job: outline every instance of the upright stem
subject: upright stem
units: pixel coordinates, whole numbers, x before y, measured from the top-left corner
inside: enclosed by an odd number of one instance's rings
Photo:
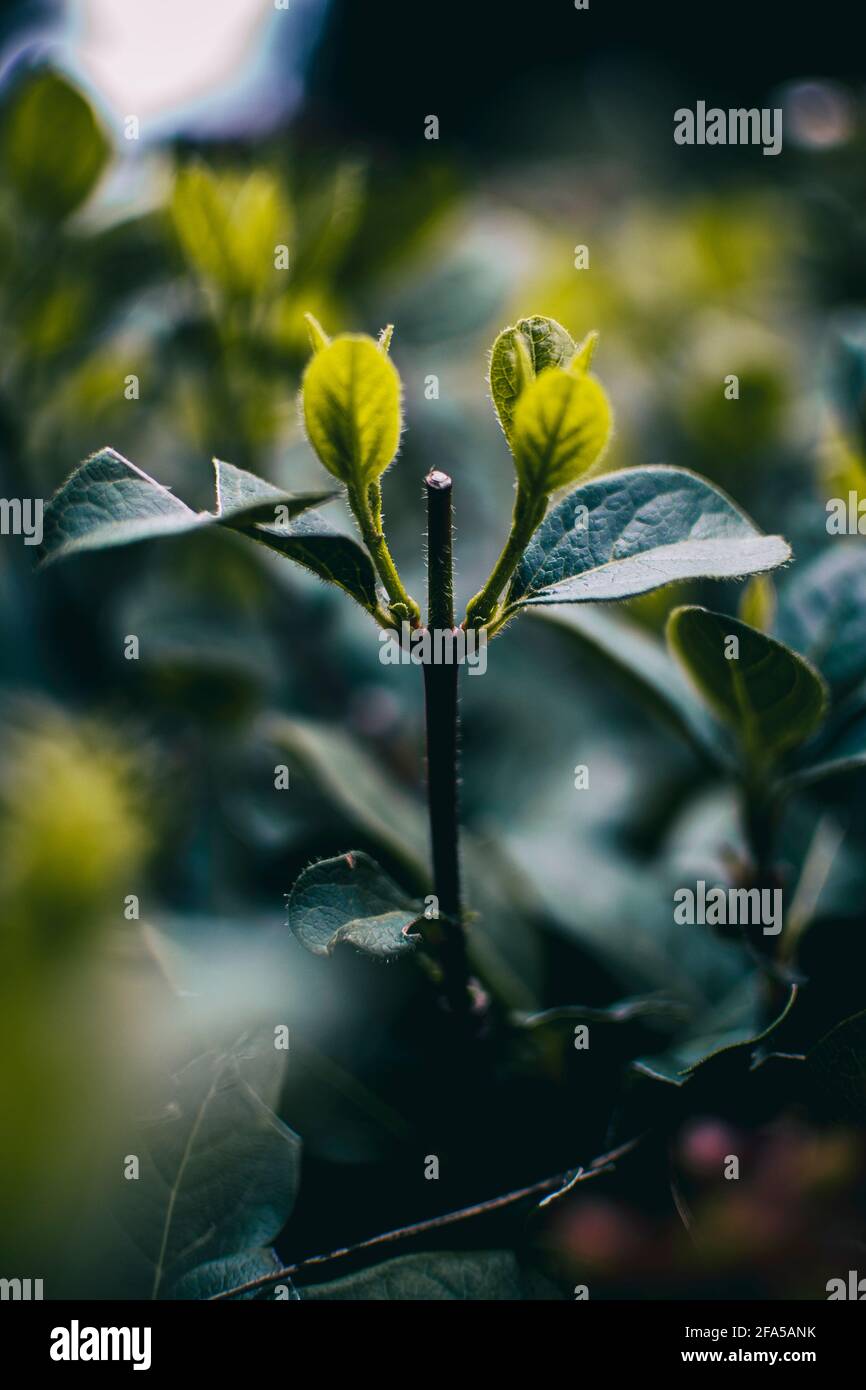
[[[378,483],[370,487],[348,485],[348,499],[378,575],[391,603],[405,610],[398,616],[407,619],[414,628],[420,621],[420,610],[414,599],[406,592],[393,561],[382,528],[382,514],[381,493]],[[399,627],[399,620],[392,625]]]
[[[547,496],[534,496],[528,493],[522,484],[518,484],[510,532],[500,556],[484,588],[469,601],[464,626],[468,628],[478,628],[490,625],[497,615],[497,607],[502,592],[512,575],[535,531],[543,520],[549,500]]]
[[[437,662],[429,658],[424,665],[429,812],[434,884],[439,907],[441,935],[439,957],[442,966],[446,999],[455,1011],[466,1012],[471,1002],[468,987],[468,969],[460,882],[458,801],[459,753],[458,662]],[[434,470],[425,478],[428,524],[428,628],[431,634],[454,631],[452,551],[452,479],[444,473]],[[438,644],[431,642],[432,656]]]

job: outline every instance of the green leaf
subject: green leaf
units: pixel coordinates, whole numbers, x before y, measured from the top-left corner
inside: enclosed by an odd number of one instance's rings
[[[859,711],[840,730],[834,730],[830,724],[820,735],[817,748],[810,748],[811,760],[791,773],[784,781],[785,788],[791,791],[814,785],[830,778],[855,772],[866,766],[866,709],[861,698]]]
[[[6,176],[14,190],[30,210],[52,221],[62,220],[82,204],[94,187],[109,160],[109,144],[86,100],[63,78],[54,73],[44,72],[25,83],[15,95],[5,115],[1,139]]]
[[[614,674],[625,678],[628,687],[637,698],[670,724],[704,755],[709,754],[715,763],[729,764],[731,756],[718,725],[709,715],[663,644],[646,630],[589,604],[574,604],[569,606],[541,607],[530,610],[534,615],[564,632],[602,657]]]
[[[274,1074],[281,1072],[285,1057],[274,1049],[273,1031],[267,1026],[258,1034],[245,1034],[228,1051],[210,1050],[176,1072],[169,1094],[136,1134],[129,1136],[123,1151],[139,1155],[141,1172],[137,1181],[118,1181],[117,1217],[139,1255],[153,1298],[159,1297],[194,1267],[272,1242],[292,1212],[299,1183],[301,1140],[277,1117],[261,1096],[274,1093]]]
[[[430,892],[427,815],[421,801],[409,795],[384,762],[339,727],[277,716],[268,720],[263,731],[302,773],[314,781],[323,796],[353,828],[400,861],[417,892]],[[479,914],[469,935],[469,952],[475,968],[502,999],[517,1008],[534,1008],[541,988],[542,965],[540,941],[515,900],[512,882],[505,871],[491,869],[494,846],[466,832],[463,837],[463,857],[469,889],[469,906]]]
[[[101,549],[154,537],[178,534],[196,529],[214,520],[208,512],[196,513],[167,489],[112,449],[104,449],[84,462],[49,500],[44,509],[42,544],[38,551],[41,565],[46,565],[75,552]]]
[[[691,1079],[699,1076],[702,1081],[725,1073],[731,1082],[762,1062],[764,1053],[760,1046],[771,1039],[789,1016],[797,1000],[798,986],[790,983],[783,1007],[769,1024],[762,1028],[749,1021],[711,1033],[704,1033],[688,1038],[658,1057],[638,1059],[632,1066],[638,1073],[681,1087]]]
[[[289,927],[301,943],[315,955],[330,955],[338,944],[348,943],[368,955],[383,958],[393,958],[413,951],[417,942],[410,936],[410,930],[423,916],[423,907],[409,898],[370,857],[361,852],[351,852],[320,862],[302,872],[289,898]]]
[[[866,550],[857,542],[836,544],[802,568],[797,567],[782,591],[775,634],[779,639],[803,654],[819,668],[837,698],[849,693],[866,679]]]
[[[261,1277],[271,1274],[282,1265],[273,1248],[254,1248],[226,1258],[213,1261],[197,1266],[174,1283],[166,1294],[166,1299],[204,1301],[223,1294]],[[258,1299],[274,1300],[273,1286],[265,1286],[262,1291],[252,1290],[237,1294],[234,1301],[252,1301]],[[290,1301],[297,1301],[299,1297],[287,1275],[284,1282],[290,1291]]]
[[[175,231],[187,261],[200,276],[225,295],[253,297],[276,286],[275,246],[288,244],[293,220],[276,179],[269,171],[258,169],[248,174],[216,172],[197,162],[178,171],[169,208]]]
[[[305,371],[302,392],[303,414],[309,440],[325,468],[344,483],[364,487],[375,481],[389,466],[397,451],[401,429],[400,378],[389,357],[372,338],[362,335],[341,335],[314,354]]]
[[[514,611],[523,605],[619,601],[675,581],[696,578],[731,578],[772,569],[790,559],[790,548],[780,536],[764,536],[724,493],[690,471],[660,465],[617,472],[581,486],[553,508],[535,534],[517,568],[508,594],[507,609]]]
[[[307,325],[308,334],[313,352],[316,353],[329,344],[331,340],[324,330],[319,322],[312,313],[307,312],[303,315]]]
[[[273,486],[252,473],[220,460],[214,459],[216,490],[217,518],[220,522],[233,527],[241,523],[281,524],[294,518],[310,508],[324,504],[338,496],[334,490],[294,494]]]
[[[828,693],[821,677],[811,664],[782,644],[733,618],[700,607],[678,607],[668,619],[668,642],[708,705],[726,722],[732,726],[750,759],[774,758],[807,739],[822,722]],[[733,650],[729,638],[737,638],[739,655],[730,658],[725,651]]]
[[[516,403],[522,392],[540,372],[551,366],[566,366],[575,354],[575,344],[566,330],[553,319],[535,316],[518,320],[517,324],[502,331],[495,340],[490,359],[489,382],[494,405],[506,439],[511,443]]]
[[[579,369],[569,370],[550,366],[522,391],[515,405],[511,443],[518,478],[523,488],[533,496],[547,495],[577,480],[601,459],[612,429],[612,412],[606,395],[598,380]]]
[[[478,1252],[432,1252],[402,1256],[325,1284],[309,1286],[300,1290],[301,1300],[402,1301],[454,1300],[465,1301],[501,1301],[556,1297],[553,1287],[524,1275],[513,1252],[504,1249]]]
[[[314,510],[302,516],[288,526],[255,525],[248,527],[231,525],[245,535],[303,566],[324,580],[340,587],[369,612],[376,607],[378,599],[375,570],[368,554],[357,541],[334,528]]]
[[[384,852],[398,859],[418,885],[426,890],[429,886],[427,818],[423,803],[412,795],[391,775],[380,757],[374,757],[343,728],[277,715],[267,721],[263,731],[282,753],[289,755],[293,773],[296,768],[316,783],[329,801],[336,805],[355,831],[360,832]]]
[[[113,450],[106,448],[81,465],[46,504],[43,520],[43,541],[38,553],[43,567],[75,552],[96,550],[151,538],[178,534],[219,523],[310,569],[315,575],[344,589],[369,612],[377,606],[376,572],[368,555],[358,542],[334,528],[312,508],[335,495],[329,492],[290,494],[235,466],[216,460],[217,512],[195,512],[162,485]],[[285,524],[264,524],[273,519],[277,508],[286,508],[291,519]]]

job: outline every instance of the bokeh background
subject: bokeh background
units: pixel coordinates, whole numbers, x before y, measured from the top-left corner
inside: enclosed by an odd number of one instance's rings
[[[308,348],[302,313],[312,310],[330,332],[396,326],[392,353],[405,383],[406,434],[384,492],[391,544],[412,593],[424,591],[422,476],[433,465],[454,475],[459,589],[464,602],[483,582],[508,527],[514,473],[486,392],[486,353],[500,327],[532,312],[602,336],[595,363],[617,416],[608,468],[665,462],[697,470],[730,491],[764,529],[787,535],[801,568],[827,548],[825,498],[865,488],[866,284],[866,95],[842,4],[732,4],[710,15],[685,2],[412,6],[344,0],[71,2],[4,7],[0,128],[0,494],[46,498],[84,456],[110,444],[195,507],[211,507],[213,455],[298,491],[323,479],[298,425],[297,390]],[[66,1293],[140,1292],[139,1273],[112,1231],[105,1175],[129,1150],[131,1126],[187,1050],[261,1020],[288,1023],[293,1041],[279,1111],[305,1142],[300,1200],[277,1246],[291,1260],[508,1190],[588,1160],[604,1149],[623,1061],[679,1038],[755,1028],[756,990],[737,949],[672,929],[671,884],[720,875],[741,842],[734,797],[577,634],[528,618],[491,648],[488,674],[464,681],[464,802],[469,890],[485,977],[506,1007],[524,1011],[664,991],[681,1009],[661,1036],[646,1024],[605,1050],[590,1085],[536,1059],[491,1080],[467,1074],[416,978],[351,959],[312,960],[288,938],[283,897],[307,862],[357,846],[417,891],[426,881],[421,690],[415,669],[381,667],[375,629],[336,593],[237,536],[210,533],[86,557],[38,575],[20,537],[0,538],[0,1108],[4,1114],[0,1190],[4,1261]],[[863,1234],[857,1132],[825,1132],[775,1106],[746,1118],[715,1097],[668,1139],[706,1234],[700,1256],[685,1231],[660,1154],[529,1234],[555,1265],[611,1294],[708,1293],[823,1296],[825,1241]],[[832,946],[813,946],[830,983],[812,1031],[857,1011],[865,823],[857,779],[803,805],[786,830],[785,853],[798,865],[820,826],[837,847],[808,927],[833,922]],[[673,110],[696,103],[784,109],[784,152],[675,146]],[[737,590],[678,586],[629,605],[628,622],[655,635],[673,604],[694,599],[736,612]],[[755,1157],[735,1199],[707,1178],[732,1143]],[[513,1228],[469,1235],[470,1245],[514,1243]],[[422,1181],[426,1153],[446,1156],[439,1183]],[[573,790],[577,763],[592,767],[591,795]],[[292,788],[274,790],[274,765],[285,762]],[[726,374],[739,375],[740,401],[723,398]],[[273,268],[277,244],[289,247],[289,271]],[[589,269],[574,269],[575,246],[589,247]],[[139,637],[139,660],[123,657],[128,634]]]

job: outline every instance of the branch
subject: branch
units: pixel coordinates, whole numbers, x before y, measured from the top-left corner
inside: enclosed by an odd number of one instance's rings
[[[546,1194],[559,1195],[560,1189],[570,1191],[579,1184],[611,1170],[616,1161],[630,1153],[639,1143],[643,1136],[637,1136],[611,1151],[594,1159],[587,1167],[546,1178],[528,1186],[476,1204],[372,1237],[359,1243],[306,1259],[212,1296],[209,1301],[220,1301],[279,1282],[308,1269],[367,1250],[443,1229],[464,1220],[486,1215],[530,1197]]]

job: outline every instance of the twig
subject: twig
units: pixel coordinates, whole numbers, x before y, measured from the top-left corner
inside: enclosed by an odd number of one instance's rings
[[[570,1189],[579,1182],[588,1180],[610,1170],[610,1166],[635,1148],[643,1136],[637,1136],[608,1153],[598,1157],[585,1169],[579,1169],[577,1175],[571,1170],[541,1180],[524,1188],[445,1214],[374,1236],[358,1243],[306,1259],[212,1296],[211,1301],[228,1299],[290,1278],[304,1270],[374,1248],[443,1229],[464,1220],[489,1214],[527,1198],[547,1193],[557,1193],[566,1186]]]

